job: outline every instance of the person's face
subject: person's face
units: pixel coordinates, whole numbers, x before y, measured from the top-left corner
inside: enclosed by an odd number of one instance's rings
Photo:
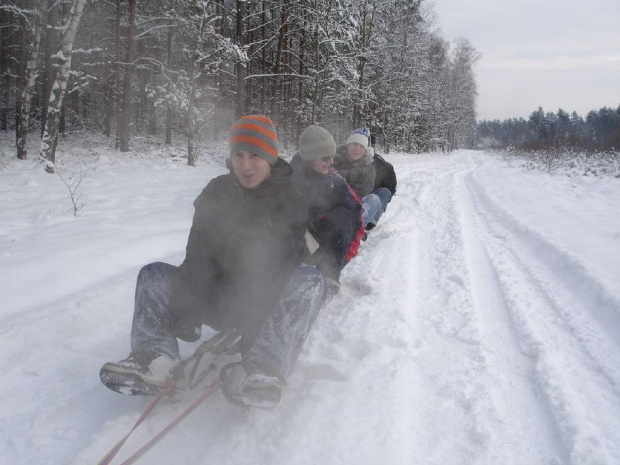
[[[327,156],[319,159],[313,160],[312,164],[312,168],[313,168],[315,172],[325,175],[329,173],[330,167],[333,163],[333,155],[331,156]]]
[[[352,142],[346,145],[347,153],[347,157],[352,161],[356,161],[360,159],[364,156],[366,150],[364,146],[356,142]]]
[[[232,153],[231,158],[234,172],[242,186],[247,189],[253,189],[261,185],[271,174],[271,166],[268,161],[253,153],[244,151],[236,151]]]

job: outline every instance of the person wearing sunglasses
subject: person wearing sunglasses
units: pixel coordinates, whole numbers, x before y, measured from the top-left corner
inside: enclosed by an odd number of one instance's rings
[[[304,198],[308,206],[310,242],[316,242],[310,263],[316,265],[326,278],[329,299],[339,291],[341,270],[356,255],[364,230],[361,217],[362,209],[360,200],[344,179],[334,171],[332,167],[336,146],[333,136],[325,129],[316,125],[311,125],[302,132],[299,143],[299,151],[290,162],[293,172],[293,182]]]

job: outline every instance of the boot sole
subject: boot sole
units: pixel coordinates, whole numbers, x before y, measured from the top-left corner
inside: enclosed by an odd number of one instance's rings
[[[280,403],[282,394],[282,386],[270,382],[268,383],[254,383],[251,387],[247,387],[242,391],[241,396],[242,401],[246,406],[251,407],[266,409],[274,408]]]
[[[127,395],[150,396],[156,396],[160,394],[164,391],[164,387],[153,385],[147,382],[138,375],[134,373],[126,372],[120,372],[112,369],[104,365],[100,371],[100,378],[103,384],[110,389],[116,392]]]

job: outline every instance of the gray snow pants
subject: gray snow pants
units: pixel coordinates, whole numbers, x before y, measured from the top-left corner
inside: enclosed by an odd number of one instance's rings
[[[315,267],[302,266],[295,269],[274,309],[264,322],[258,337],[242,354],[242,359],[253,363],[262,368],[266,373],[277,375],[284,383],[294,367],[304,342],[325,300],[326,294],[325,278]],[[177,267],[166,263],[157,262],[144,266],[138,275],[131,338],[132,353],[153,351],[176,359],[180,358],[177,338],[172,334],[173,322],[168,307],[172,276]]]

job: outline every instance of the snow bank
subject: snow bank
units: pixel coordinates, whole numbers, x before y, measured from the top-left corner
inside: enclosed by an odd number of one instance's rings
[[[620,229],[618,180],[549,175],[507,166],[500,158],[476,152],[459,152],[448,155],[388,155],[398,174],[399,191],[359,254],[343,272],[341,293],[322,312],[308,340],[281,405],[274,411],[243,411],[216,394],[143,458],[142,463],[217,464],[506,464],[620,464],[620,303]],[[58,168],[71,177],[85,164],[89,170],[81,186],[85,206],[74,217],[66,186],[35,161],[17,162],[5,139],[0,147],[0,329],[0,463],[95,463],[132,427],[147,401],[117,394],[102,387],[97,374],[102,363],[127,356],[135,278],[141,266],[154,260],[181,263],[193,212],[192,201],[212,177],[226,172],[220,160],[190,168],[183,163],[182,153],[145,143],[132,154],[119,155],[93,139],[60,149]],[[167,401],[133,434],[115,463],[130,455],[191,401],[191,394],[175,402]],[[183,351],[189,354],[195,345],[183,344]]]

